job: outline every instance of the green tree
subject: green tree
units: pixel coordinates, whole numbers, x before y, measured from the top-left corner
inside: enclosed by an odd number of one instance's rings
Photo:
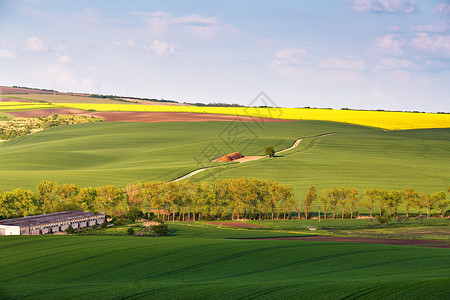
[[[274,157],[275,153],[274,149],[271,147],[265,147],[264,153],[269,157]]]
[[[441,211],[441,217],[444,218],[445,216],[446,211],[449,204],[449,200],[446,199],[446,194],[443,190],[432,195],[432,197],[437,205]]]
[[[418,193],[412,188],[411,187],[403,189],[402,194],[405,205],[406,213],[406,217],[409,217],[409,207],[415,203],[416,203],[419,197]]]
[[[317,191],[315,187],[316,186],[309,186],[308,192],[306,194],[305,198],[303,202],[305,207],[305,218],[308,219],[309,210],[313,202],[317,200]]]
[[[42,208],[43,212],[46,213],[52,212],[57,202],[57,194],[59,189],[58,184],[59,183],[44,180],[39,183],[36,188],[37,190],[37,195],[39,204]]]
[[[358,196],[358,191],[354,188],[350,188],[349,191],[348,195],[348,199],[350,206],[350,218],[353,219],[353,212],[355,207],[359,205],[360,198]]]
[[[332,209],[333,215],[333,219],[335,219],[336,215],[335,210],[336,212],[336,208],[342,196],[342,192],[338,187],[337,189],[336,187],[331,190],[331,194],[330,205]]]
[[[365,196],[367,200],[365,204],[366,206],[369,210],[370,215],[369,216],[371,219],[373,216],[373,208],[375,204],[375,203],[379,198],[379,193],[377,189],[376,188],[373,188],[369,189],[364,192],[364,196]]]

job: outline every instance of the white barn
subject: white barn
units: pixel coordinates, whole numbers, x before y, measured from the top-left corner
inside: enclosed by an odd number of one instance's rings
[[[89,227],[100,224],[106,221],[106,216],[102,213],[96,214],[92,212],[87,212],[80,210],[76,211],[69,211],[52,213],[5,220],[0,220],[0,235],[36,235],[49,234],[63,231],[69,227],[76,229],[85,227]]]

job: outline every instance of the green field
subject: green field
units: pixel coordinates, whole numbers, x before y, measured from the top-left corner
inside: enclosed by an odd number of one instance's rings
[[[241,232],[248,232],[245,237],[256,237],[261,235],[256,231],[208,229],[176,225],[171,237],[161,238],[114,236],[25,236],[5,237],[0,240],[0,269],[0,298],[43,299],[82,299],[86,298],[115,299],[135,299],[155,297],[162,299],[176,298],[191,299],[242,299],[261,298],[266,299],[294,297],[329,299],[343,298],[384,299],[444,299],[448,294],[450,257],[448,249],[351,243],[230,239],[230,237],[243,237]]]
[[[387,131],[354,125],[316,121],[298,121],[297,122],[269,123],[211,122],[167,123],[130,123],[112,122],[93,124],[82,124],[56,127],[0,144],[0,190],[10,190],[17,187],[33,189],[41,180],[52,180],[62,183],[73,183],[85,186],[97,186],[111,184],[122,186],[139,181],[168,180],[174,179],[200,167],[218,165],[209,161],[221,155],[237,151],[245,155],[262,155],[265,146],[274,146],[275,150],[287,148],[298,138],[304,138],[298,147],[272,159],[267,158],[257,161],[231,165],[202,172],[190,179],[196,181],[232,177],[262,178],[293,185],[298,195],[304,195],[309,185],[316,185],[317,189],[346,186],[362,190],[373,187],[391,189],[400,189],[411,186],[417,190],[432,193],[443,190],[449,185],[450,163],[450,129]],[[327,133],[333,133],[322,137],[316,136]]]

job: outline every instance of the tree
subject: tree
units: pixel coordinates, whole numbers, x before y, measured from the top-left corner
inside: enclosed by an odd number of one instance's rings
[[[358,196],[358,191],[354,188],[350,188],[350,190],[348,196],[349,201],[350,205],[350,216],[352,220],[353,218],[353,211],[355,207],[359,204],[360,199]]]
[[[406,207],[406,217],[409,217],[409,206],[412,205],[417,202],[417,200],[419,197],[418,193],[412,188],[410,186],[409,188],[405,188],[402,192],[403,199]]]
[[[341,190],[341,195],[340,202],[342,206],[342,210],[341,219],[344,219],[345,213],[345,209],[347,202],[349,199],[350,194],[351,190],[349,188],[343,187]]]
[[[331,191],[331,198],[330,203],[332,210],[333,214],[333,218],[334,220],[336,215],[335,211],[338,204],[342,195],[342,193],[340,189],[335,187]]]
[[[102,186],[97,188],[98,197],[97,206],[97,210],[105,213],[111,215],[114,210],[115,212],[117,207],[123,199],[123,191],[118,188],[112,185],[108,185],[106,186]]]
[[[283,214],[283,219],[286,219],[286,215],[289,214],[294,206],[294,191],[292,187],[288,185],[283,185],[281,186],[280,187],[280,193],[282,198]]]
[[[431,217],[430,216],[430,210],[433,209],[433,208],[435,204],[435,197],[433,197],[427,193],[423,192],[420,195],[420,200],[419,200],[422,206],[427,208],[427,218]],[[420,213],[421,215],[421,212]]]
[[[392,211],[394,216],[396,216],[397,211],[398,207],[401,203],[403,198],[402,197],[402,192],[393,190],[394,191],[389,192],[388,195],[387,199],[387,203],[389,210],[389,215],[392,215]]]
[[[310,186],[303,202],[305,207],[305,218],[308,219],[308,217],[309,209],[314,201],[316,201],[317,197],[317,191],[315,187],[316,186]]]
[[[269,157],[274,157],[275,153],[274,149],[271,147],[265,147],[264,153]]]
[[[327,212],[332,195],[331,190],[325,190],[324,189],[323,194],[319,199],[322,204],[322,206],[324,214],[324,218],[327,219]]]
[[[364,196],[367,198],[366,207],[369,209],[370,213],[369,217],[372,218],[373,216],[373,208],[376,200],[379,199],[379,194],[377,189],[376,188],[372,188],[370,189],[369,189],[364,192]]]
[[[441,211],[441,217],[444,218],[445,216],[446,211],[447,207],[449,204],[449,200],[446,199],[446,194],[443,190],[432,195],[432,197],[435,202]]]
[[[379,199],[378,206],[380,210],[379,216],[382,217],[385,205],[387,204],[389,200],[390,194],[386,189],[382,189],[378,191],[378,195]]]
[[[58,192],[58,183],[44,180],[39,183],[36,187],[37,191],[37,195],[39,204],[42,208],[43,212],[46,213],[52,212],[56,201],[56,196]]]

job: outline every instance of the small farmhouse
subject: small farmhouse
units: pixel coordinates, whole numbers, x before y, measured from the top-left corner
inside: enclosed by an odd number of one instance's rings
[[[76,229],[85,227],[89,227],[100,224],[106,221],[106,217],[104,213],[96,214],[92,212],[87,212],[80,210],[75,211],[69,211],[52,213],[4,220],[0,220],[0,235],[36,235],[49,234],[63,231],[69,227]]]

